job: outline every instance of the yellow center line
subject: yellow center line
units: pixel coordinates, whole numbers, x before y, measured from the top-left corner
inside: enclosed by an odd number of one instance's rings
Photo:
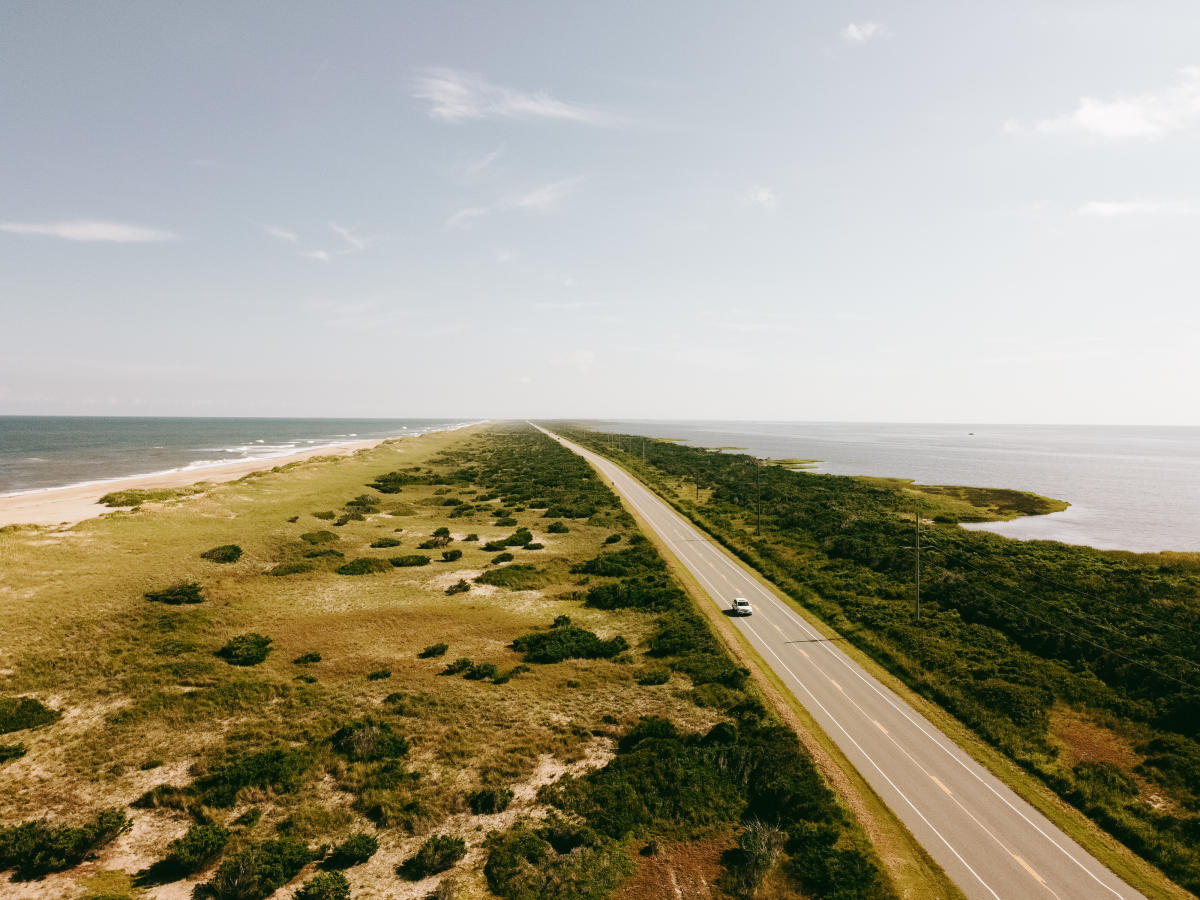
[[[1025,869],[1040,883],[1045,884],[1044,879],[1028,864],[1019,856],[1012,854],[1014,858]]]
[[[885,735],[889,733],[885,727],[879,722],[875,720],[872,720],[874,723]]]
[[[830,678],[831,683],[840,691],[843,691],[843,689],[839,683],[835,679]]]
[[[783,632],[782,628],[776,624],[775,623],[771,623],[772,627],[773,627],[782,634]]]
[[[805,650],[801,648],[797,648],[801,654],[805,656],[808,659],[809,655]]]
[[[951,791],[937,778],[931,775],[931,779],[948,795],[952,796]]]

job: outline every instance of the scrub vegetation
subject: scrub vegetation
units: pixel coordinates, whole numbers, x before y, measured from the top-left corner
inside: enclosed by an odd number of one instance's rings
[[[40,877],[39,896],[97,897],[101,881],[121,897],[171,884],[172,895],[223,898],[302,897],[594,897],[646,895],[646,868],[708,879],[713,897],[890,897],[892,891],[860,828],[828,790],[792,733],[778,723],[606,486],[577,457],[528,427],[494,426],[392,442],[351,456],[298,463],[191,494],[177,503],[123,511],[67,529],[22,528],[0,534],[6,565],[0,573],[0,721],[6,741],[0,767],[0,885]],[[436,542],[435,555],[391,556],[400,515],[412,544]]]
[[[1135,554],[1039,541],[1020,541],[957,527],[956,521],[991,520],[1058,510],[1065,504],[1016,491],[916,485],[900,480],[838,477],[757,465],[750,457],[649,440],[630,443],[638,452],[622,452],[623,438],[564,427],[569,438],[620,461],[738,555],[914,690],[947,710],[973,731],[1189,891],[1200,891],[1200,564],[1200,554]],[[914,617],[914,517],[922,518],[921,618]],[[621,572],[628,562],[616,555],[586,564],[580,571]],[[762,534],[754,533],[761,508]]]

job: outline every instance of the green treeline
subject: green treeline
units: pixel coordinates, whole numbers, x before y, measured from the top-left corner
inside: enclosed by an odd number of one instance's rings
[[[929,518],[936,499],[913,498],[898,485],[756,465],[754,458],[651,440],[636,440],[637,453],[620,452],[621,437],[563,427],[564,436],[615,458],[665,494],[685,513],[919,693],[933,699],[1187,889],[1200,890],[1200,556],[1114,552],[1044,541],[1019,541],[945,524],[922,525],[921,620],[914,617],[914,504]],[[1053,737],[1054,716],[1069,709],[1107,727],[1132,749],[1134,762],[1124,767],[1108,761],[1068,758]],[[763,534],[754,535],[759,508]]]

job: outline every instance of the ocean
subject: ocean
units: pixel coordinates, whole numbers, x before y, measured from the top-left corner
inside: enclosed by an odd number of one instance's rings
[[[301,450],[318,449],[340,443],[416,434],[467,424],[463,419],[300,419],[278,418],[164,418],[0,416],[0,494],[22,493],[56,487],[183,470],[195,470],[197,480],[204,479],[204,470],[231,461],[274,458]]]
[[[1150,552],[1165,550],[1200,552],[1200,427],[1162,427],[999,425],[609,420],[593,423],[599,429],[678,439],[693,446],[741,448],[758,457],[820,459],[813,471],[835,474],[909,478],[921,483],[1013,488],[1069,501],[1071,506],[1064,512],[997,523],[965,525],[1023,539],[1047,539],[1102,548]]]

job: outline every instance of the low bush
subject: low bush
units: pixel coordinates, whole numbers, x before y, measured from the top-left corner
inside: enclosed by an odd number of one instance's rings
[[[449,550],[442,551],[442,560],[445,562],[451,562],[456,561],[462,557],[463,553],[461,549],[453,549]]]
[[[482,549],[489,552],[505,551],[507,546],[500,540],[486,542],[483,546]],[[511,558],[511,554],[507,555]]]
[[[129,823],[125,813],[118,809],[108,809],[99,813],[94,820],[82,826],[53,825],[44,819],[0,829],[0,871],[15,870],[15,880],[25,881],[75,866],[93,851],[107,844],[128,827]]]
[[[26,746],[22,744],[10,745],[6,745],[0,744],[0,764],[15,760],[24,756],[27,752]]]
[[[319,530],[300,535],[300,540],[315,546],[338,541],[339,537],[334,533],[326,530]]]
[[[497,519],[494,523],[496,527],[512,527],[517,525],[517,519],[510,516],[507,516]]]
[[[299,665],[305,665],[317,663],[322,660],[322,656],[319,652],[313,651],[308,651],[295,658],[292,663]]]
[[[332,521],[337,517],[337,513],[333,511],[312,512],[313,517],[321,520]]]
[[[546,528],[547,533],[556,534],[564,534],[569,532],[569,528],[563,521],[553,521]]]
[[[153,602],[159,602],[171,605],[197,604],[203,602],[205,598],[199,584],[194,582],[188,583],[179,583],[157,591],[150,591],[145,593],[145,598]]]
[[[622,540],[622,535],[613,533],[609,535],[604,542],[606,544],[613,544],[618,542]]]
[[[306,551],[303,555],[305,559],[330,558],[344,558],[344,553],[335,549],[330,548],[328,549],[314,550]]]
[[[355,511],[347,512],[338,517],[333,523],[335,527],[340,527],[345,525],[352,521],[364,521],[365,517],[363,513]]]
[[[532,551],[544,549],[544,545],[536,542],[532,542],[525,545],[523,549]]]
[[[35,698],[28,697],[14,698],[0,697],[0,734],[35,728],[55,722],[62,716],[61,712],[47,707]]]
[[[443,656],[448,649],[448,644],[444,643],[440,643],[426,646],[418,655],[419,658],[433,658]]]
[[[512,564],[503,567],[486,571],[474,579],[477,583],[501,587],[511,590],[532,590],[544,586],[548,580],[546,573],[533,565],[525,564]]]
[[[130,489],[104,494],[97,503],[111,507],[134,507],[146,502],[163,502],[184,497],[199,492],[197,488]]]
[[[380,669],[371,672],[366,676],[368,681],[373,681],[389,679],[392,677],[392,673],[390,669]]]
[[[207,806],[218,808],[228,808],[235,805],[238,793],[244,788],[271,789],[284,794],[294,793],[301,788],[313,763],[311,755],[304,751],[287,748],[272,748],[237,758],[229,763],[214,768],[183,791],[185,796],[193,796]],[[146,802],[148,795],[138,801],[136,805],[153,806],[154,802]]]
[[[397,539],[388,537],[383,537],[371,542],[369,546],[374,549],[389,548],[396,547],[401,545],[401,541]]]
[[[494,678],[498,673],[497,667],[491,663],[474,663],[463,673],[466,680],[486,680]]]
[[[272,639],[258,633],[251,632],[233,637],[214,654],[231,665],[245,667],[256,665],[264,661],[271,651]]]
[[[527,545],[532,541],[533,537],[529,529],[521,527],[517,529],[514,533],[503,539],[501,543],[509,547],[522,547]]]
[[[507,671],[497,674],[492,678],[492,682],[497,685],[502,685],[507,683],[513,678],[530,671],[529,665],[520,664]]]
[[[535,830],[524,822],[505,832],[495,832],[487,838],[488,854],[484,872],[490,890],[504,900],[601,900],[610,896],[633,870],[634,864],[622,845],[585,827],[568,826],[556,822]]]
[[[430,556],[416,554],[393,557],[389,561],[391,566],[396,567],[415,567],[427,565],[431,560]]]
[[[275,577],[279,577],[309,572],[313,568],[311,564],[302,562],[292,562],[277,565],[266,571],[264,574]]]
[[[394,732],[388,723],[367,718],[343,726],[332,736],[331,741],[334,750],[351,761],[363,762],[396,759],[406,756],[410,748],[410,743],[407,738]]]
[[[446,676],[453,676],[461,673],[472,667],[472,661],[468,658],[459,658],[446,666],[440,674]]]
[[[543,632],[534,632],[519,637],[510,645],[513,649],[524,653],[525,662],[542,663],[555,663],[571,658],[593,659],[598,658],[611,658],[630,648],[628,642],[619,635],[605,641],[593,633],[570,625]]]
[[[335,847],[328,857],[323,861],[323,866],[328,869],[344,869],[367,862],[378,849],[378,841],[373,835],[362,833],[356,833]]]
[[[411,881],[417,881],[429,876],[446,870],[454,866],[466,853],[465,843],[461,837],[443,835],[435,835],[424,842],[415,855],[403,863],[397,870],[402,877]]]
[[[651,669],[646,671],[638,678],[638,683],[642,685],[659,685],[667,683],[670,678],[670,672],[664,669]]]
[[[229,544],[216,547],[202,553],[201,557],[205,559],[219,563],[232,563],[237,561],[241,557],[243,552],[239,545],[233,544]]]
[[[372,574],[378,574],[390,571],[392,566],[387,560],[375,558],[360,557],[342,565],[335,570],[338,574],[352,576]]]
[[[507,788],[499,787],[486,787],[466,795],[466,803],[475,815],[487,815],[502,812],[507,809],[514,797],[513,791]]]
[[[349,883],[344,874],[330,871],[319,873],[307,881],[293,896],[293,900],[350,900],[350,890]]]
[[[491,560],[491,563],[497,565],[512,561],[516,557],[510,552],[501,552]]]
[[[200,871],[216,860],[223,850],[231,837],[229,829],[217,824],[196,823],[191,826],[183,836],[172,841],[167,846],[167,854],[160,867],[168,871],[173,880]]]
[[[298,841],[287,839],[278,839],[250,845],[225,860],[207,883],[197,886],[194,897],[216,900],[263,900],[296,876],[312,857],[307,847]]]
[[[470,584],[464,579],[460,579],[455,583],[447,588],[444,592],[448,595],[454,595],[470,591]]]
[[[362,494],[348,501],[344,505],[344,509],[363,514],[371,514],[379,511],[380,501],[376,498],[370,495]]]
[[[463,538],[464,542],[474,542],[478,541],[478,534],[474,533],[470,533]]]

